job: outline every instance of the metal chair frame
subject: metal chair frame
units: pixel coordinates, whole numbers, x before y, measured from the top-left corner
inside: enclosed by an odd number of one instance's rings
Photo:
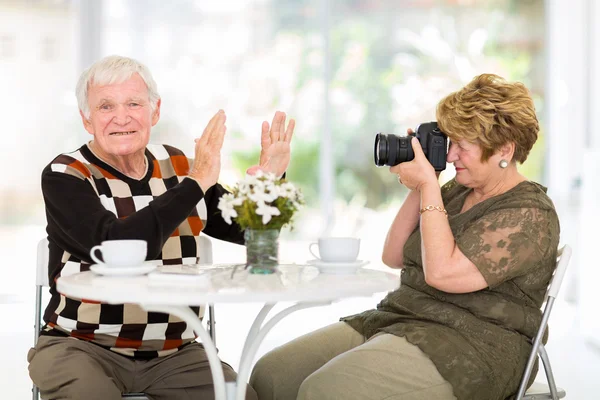
[[[44,287],[49,287],[48,264],[49,259],[48,242],[47,237],[38,242],[37,249],[36,285],[35,304],[34,339],[34,348],[38,341],[42,325],[42,295]],[[200,246],[202,247],[203,263],[211,263],[213,259],[212,254],[212,244],[210,240],[207,236],[203,235],[200,238]],[[215,318],[214,305],[210,304],[208,308],[208,313],[207,330],[216,346],[216,334],[215,327],[216,323]],[[149,400],[143,393],[129,393],[122,395],[122,399],[133,400]],[[39,388],[34,384],[32,390],[32,400],[40,400]]]
[[[555,381],[547,352],[542,342],[543,337],[547,327],[549,318],[572,254],[572,249],[568,244],[558,250],[557,265],[545,296],[545,305],[543,309],[542,320],[536,336],[533,341],[532,349],[517,393],[516,400],[539,400],[546,399],[557,400],[566,396],[565,390],[557,387]],[[539,384],[535,384],[526,391],[527,384],[531,376],[534,364],[538,356],[542,361],[548,385]]]

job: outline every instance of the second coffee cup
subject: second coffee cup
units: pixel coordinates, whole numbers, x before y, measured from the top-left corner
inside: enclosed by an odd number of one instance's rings
[[[358,256],[360,247],[360,239],[349,237],[324,237],[318,239],[318,242],[314,242],[309,245],[309,251],[314,257],[325,262],[355,262]],[[314,246],[318,246],[318,255],[313,250]]]

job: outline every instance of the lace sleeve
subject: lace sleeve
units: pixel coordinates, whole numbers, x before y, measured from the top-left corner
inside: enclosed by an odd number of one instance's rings
[[[554,214],[549,211],[536,208],[510,208],[490,213],[475,221],[455,240],[459,248],[477,267],[490,287],[496,286],[504,282],[527,273],[539,267],[542,262],[548,259],[548,252],[556,248],[558,241],[558,233],[555,228]]]

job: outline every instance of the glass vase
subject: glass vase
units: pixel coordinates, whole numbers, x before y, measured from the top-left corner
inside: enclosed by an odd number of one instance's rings
[[[274,229],[270,230],[264,230],[246,229],[244,234],[246,249],[246,266],[252,274],[270,274],[276,271],[278,263],[278,246],[279,230]]]

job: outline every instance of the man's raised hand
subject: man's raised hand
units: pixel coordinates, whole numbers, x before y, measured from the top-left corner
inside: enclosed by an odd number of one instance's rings
[[[266,172],[271,172],[280,177],[287,169],[290,162],[291,154],[291,149],[290,145],[294,131],[295,125],[295,119],[290,119],[286,129],[286,114],[278,110],[275,114],[271,125],[266,121],[262,122],[261,145],[261,152],[258,166],[251,167],[246,171],[251,174],[260,169]]]
[[[226,130],[225,122],[226,116],[223,110],[219,110],[209,121],[200,138],[195,139],[195,156],[193,164],[190,171],[189,176],[197,181],[204,192],[205,192],[216,183],[219,177],[221,166],[221,151]]]

